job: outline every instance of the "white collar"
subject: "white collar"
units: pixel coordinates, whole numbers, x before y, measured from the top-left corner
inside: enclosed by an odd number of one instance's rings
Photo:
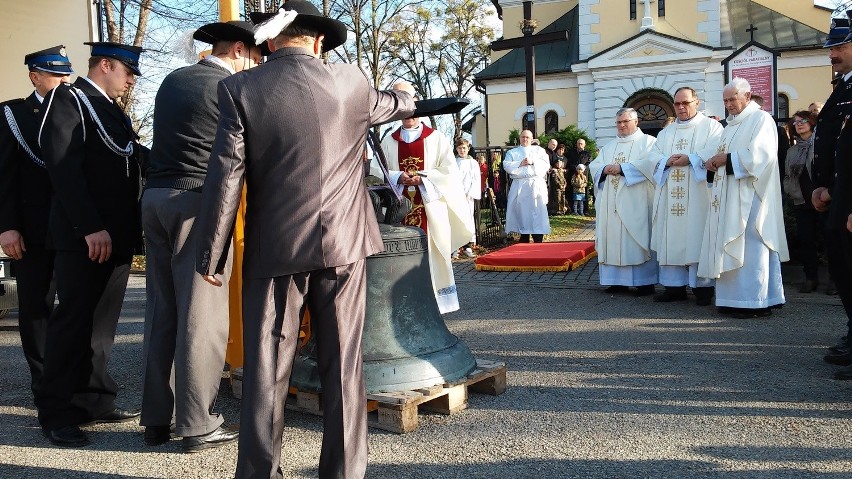
[[[637,128],[637,130],[632,134],[622,137],[617,135],[617,139],[620,141],[624,141],[635,140],[639,136],[644,134],[641,129],[642,128]]]
[[[220,58],[211,54],[204,57],[204,59],[223,67],[227,69],[231,74],[235,74],[236,72],[233,67],[226,62]]]
[[[114,102],[106,93],[101,87],[97,85],[94,81],[87,77],[82,77],[82,78],[90,83],[98,91],[106,98],[111,102]]]
[[[851,70],[842,76],[844,82],[850,81],[849,80],[851,76],[852,78],[852,70]]]
[[[44,99],[44,97],[39,94],[37,90],[34,90],[34,92],[35,96],[39,103],[43,103]]]

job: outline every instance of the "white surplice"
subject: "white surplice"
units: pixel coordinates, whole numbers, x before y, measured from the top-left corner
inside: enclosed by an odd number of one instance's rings
[[[729,166],[720,167],[713,178],[709,211],[699,261],[698,276],[716,279],[716,305],[743,308],[763,308],[785,303],[780,271],[780,262],[789,260],[789,256],[784,228],[777,154],[777,130],[774,120],[755,103],[751,101],[739,115],[729,117],[719,147],[720,151],[730,154]]]
[[[462,185],[462,189],[465,195],[472,219],[473,217],[474,201],[481,199],[481,173],[479,167],[479,163],[473,157],[468,156],[464,158],[456,157],[456,163],[459,170]],[[474,232],[470,240],[471,243],[476,243],[476,234]]]
[[[549,234],[551,230],[547,210],[548,192],[545,178],[550,168],[549,158],[545,150],[539,146],[534,145],[527,147],[517,147],[506,152],[503,162],[503,168],[512,180],[507,199],[505,233],[516,232],[522,234]],[[525,158],[532,163],[524,166],[519,165]]]
[[[423,199],[427,222],[428,255],[433,289],[439,309],[442,314],[458,310],[459,306],[456,286],[452,266],[451,254],[469,241],[474,232],[473,222],[461,183],[460,176],[450,140],[437,130],[423,140],[424,154],[424,166],[421,186],[417,186]],[[399,166],[398,143],[389,133],[382,142],[382,148],[386,156],[391,182],[397,182],[402,173]],[[401,138],[409,143],[419,139],[422,127],[402,131]],[[371,167],[372,174],[382,177],[381,172]]]
[[[678,121],[669,125],[660,132],[648,160],[654,163],[654,182],[656,186],[653,205],[651,239],[650,246],[660,266],[660,284],[673,287],[680,286],[703,287],[712,286],[712,281],[700,280],[696,277],[697,267],[709,205],[710,192],[704,162],[716,153],[723,129],[722,124],[698,112],[694,117],[684,122]],[[689,165],[677,167],[666,167],[667,160],[674,154],[689,155]]]
[[[605,285],[639,286],[657,283],[658,267],[650,251],[650,240],[651,208],[654,189],[652,182],[654,163],[646,159],[655,144],[655,138],[638,130],[631,135],[614,139],[601,148],[599,155],[589,166],[596,189],[595,201],[596,217],[596,248],[598,256],[600,284]],[[604,167],[614,163],[621,165],[623,175],[603,175]]]

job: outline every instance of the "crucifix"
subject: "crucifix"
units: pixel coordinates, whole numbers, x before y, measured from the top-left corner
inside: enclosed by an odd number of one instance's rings
[[[520,24],[523,36],[514,38],[495,41],[491,43],[491,50],[498,51],[524,47],[526,83],[526,97],[527,107],[526,111],[527,127],[536,137],[535,106],[535,54],[534,49],[536,45],[568,40],[568,30],[535,35],[533,33],[537,26],[537,22],[531,18],[532,0],[527,0],[522,3],[524,17]]]
[[[750,34],[750,41],[754,42],[754,32],[758,30],[759,29],[752,24],[754,23],[750,24],[748,29],[745,30]]]

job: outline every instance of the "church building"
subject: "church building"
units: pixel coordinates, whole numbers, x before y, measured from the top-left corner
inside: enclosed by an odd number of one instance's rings
[[[631,107],[637,110],[642,130],[655,135],[668,117],[674,117],[673,96],[677,87],[688,86],[695,88],[702,102],[700,108],[708,116],[726,117],[722,100],[725,72],[722,61],[754,39],[777,52],[777,94],[778,118],[785,119],[816,101],[823,102],[830,95],[832,74],[827,50],[822,47],[831,22],[832,11],[805,0],[534,0],[531,17],[536,25],[535,34],[568,30],[568,40],[535,46],[536,77],[535,106],[536,130],[538,134],[559,130],[573,123],[601,144],[616,135],[615,116],[618,108]],[[522,129],[526,120],[525,57],[523,48],[492,53],[490,64],[475,75],[478,89],[483,95],[482,114],[477,117],[472,131],[474,146],[504,146],[512,129]],[[503,39],[522,37],[523,0],[494,0],[503,21]]]

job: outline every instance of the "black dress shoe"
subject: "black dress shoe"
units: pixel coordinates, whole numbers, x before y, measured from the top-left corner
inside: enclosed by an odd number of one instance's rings
[[[239,435],[238,429],[232,429],[223,425],[208,434],[196,436],[184,437],[182,440],[182,447],[183,451],[189,453],[201,451],[205,449],[216,447],[232,442],[238,439]]]
[[[844,354],[831,354],[824,356],[824,361],[828,363],[837,365],[846,366],[852,365],[852,353],[848,352]]]
[[[749,319],[762,318],[771,316],[772,312],[772,308],[740,308],[727,307],[723,308],[719,308],[721,313],[736,319]]]
[[[132,420],[140,416],[141,411],[137,410],[126,410],[116,407],[115,409],[93,420],[91,424],[112,423],[120,423]]]
[[[848,367],[837,370],[834,375],[834,378],[840,380],[852,380],[852,367]]]
[[[655,287],[652,283],[652,285],[646,285],[638,286],[633,294],[636,296],[644,296],[653,295],[655,291]]]
[[[630,290],[627,286],[617,285],[612,285],[604,289],[604,292],[608,294],[621,294],[626,293]]]
[[[843,342],[827,348],[830,354],[834,355],[845,354],[849,353],[850,351],[849,345],[845,342]]]
[[[54,429],[43,429],[43,434],[53,445],[63,447],[80,447],[88,445],[90,443],[87,435],[76,426],[65,426],[65,427]]]
[[[157,446],[168,442],[171,438],[171,426],[146,426],[144,433],[144,441],[147,446]]]
[[[664,292],[655,296],[654,299],[655,302],[670,302],[686,300],[687,299],[686,286],[678,287],[670,287],[666,286]]]
[[[714,292],[714,287],[696,287],[691,289],[696,298],[696,305],[701,306],[710,306]]]

